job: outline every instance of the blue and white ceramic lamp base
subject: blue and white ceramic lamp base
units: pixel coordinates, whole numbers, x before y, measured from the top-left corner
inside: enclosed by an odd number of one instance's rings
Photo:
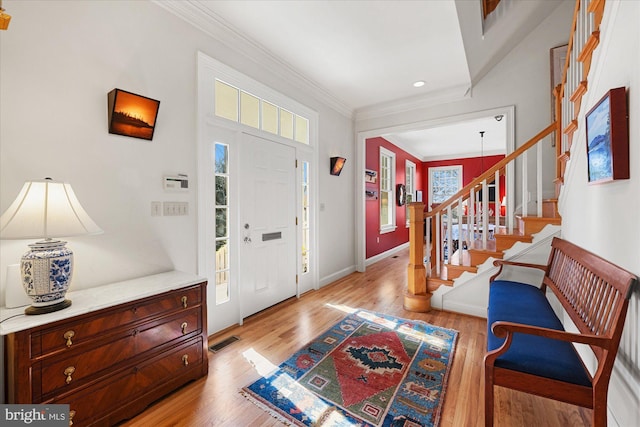
[[[25,314],[42,314],[57,311],[70,306],[72,301],[64,299],[70,284],[73,272],[73,252],[65,246],[67,242],[58,240],[44,240],[29,245],[32,249],[23,255],[21,262],[21,273],[23,286],[26,293],[33,301],[32,305],[25,309]]]

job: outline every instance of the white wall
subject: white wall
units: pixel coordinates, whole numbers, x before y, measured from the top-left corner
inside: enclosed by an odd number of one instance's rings
[[[515,123],[516,147],[520,146],[551,123],[550,103],[551,97],[549,58],[549,49],[567,43],[572,20],[574,1],[565,1],[561,5],[473,87],[470,98],[442,105],[406,111],[377,118],[356,121],[356,131],[366,131],[413,123],[417,123],[512,105],[515,105]],[[545,148],[543,164],[554,166],[554,151],[549,141],[544,143]],[[549,179],[543,189],[544,197],[554,196],[553,184]],[[532,176],[529,180],[531,191],[535,191],[535,180]],[[532,164],[535,156],[529,156]],[[529,168],[531,174],[535,171]]]
[[[170,269],[196,272],[197,229],[196,166],[196,51],[201,51],[317,111],[319,115],[320,201],[326,208],[319,213],[320,279],[351,269],[355,263],[353,226],[354,170],[347,165],[339,179],[329,176],[329,156],[338,154],[349,159],[354,158],[352,121],[315,99],[311,91],[282,77],[285,73],[259,64],[194,28],[157,5],[146,1],[36,1],[22,2],[6,0],[3,7],[13,16],[9,30],[0,33],[0,174],[0,211],[7,209],[26,180],[41,179],[47,176],[71,183],[79,199],[89,214],[106,232],[101,235],[68,239],[77,259],[72,288],[77,290]],[[161,101],[153,142],[107,134],[107,93],[116,87],[156,99]],[[18,263],[28,241],[1,241],[0,246],[0,306],[4,301],[4,284],[7,264]],[[182,217],[150,217],[150,201],[188,201],[190,214]],[[165,174],[188,173],[193,189],[187,194],[164,193],[161,180]]]
[[[560,201],[560,212],[563,218],[563,237],[603,257],[640,276],[640,221],[637,216],[640,211],[640,54],[640,1],[607,1],[601,30],[600,43],[594,54],[592,69],[588,77],[589,90],[582,102],[584,107],[578,120],[579,128],[574,137],[570,160]],[[597,185],[587,185],[587,172],[584,115],[609,89],[626,86],[628,93],[630,161],[630,179]],[[625,330],[611,382],[608,403],[615,422],[620,426],[638,425],[640,418],[640,289],[636,289],[631,302],[625,325]]]

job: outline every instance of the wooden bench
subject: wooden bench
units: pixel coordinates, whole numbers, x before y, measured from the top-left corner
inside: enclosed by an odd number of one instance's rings
[[[593,254],[565,240],[554,238],[547,266],[497,260],[493,263],[501,269],[491,279],[489,298],[487,352],[484,359],[485,369],[485,426],[493,426],[494,386],[500,386],[593,409],[592,426],[607,426],[607,392],[612,369],[620,342],[630,296],[638,278],[632,274]],[[506,264],[544,270],[544,277],[540,288],[528,284],[497,279]],[[567,332],[546,297],[547,288],[553,292],[579,332]],[[574,346],[577,342],[590,346],[598,363],[592,376]]]

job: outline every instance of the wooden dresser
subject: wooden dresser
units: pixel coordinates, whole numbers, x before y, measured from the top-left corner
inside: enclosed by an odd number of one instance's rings
[[[195,276],[175,271],[95,288],[68,293],[73,305],[67,309],[45,315],[10,318],[11,311],[4,309],[1,316],[5,319],[0,330],[4,336],[6,376],[6,399],[8,403],[70,404],[70,416],[74,426],[97,425],[112,425],[143,411],[146,406],[188,382],[206,375],[208,371],[206,320],[206,281]]]

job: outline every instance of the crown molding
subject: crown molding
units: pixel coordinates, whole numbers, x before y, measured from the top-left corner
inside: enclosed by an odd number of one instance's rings
[[[395,114],[400,114],[406,112],[471,98],[471,84],[466,84],[435,91],[432,91],[422,95],[395,100],[357,109],[355,112],[355,121],[374,119]]]
[[[212,37],[232,50],[273,73],[282,77],[297,88],[308,93],[313,97],[351,120],[355,111],[349,106],[315,81],[305,76],[290,64],[276,56],[262,45],[247,37],[226,21],[206,7],[199,0],[152,0],[152,2]]]
[[[467,152],[434,156],[424,156],[415,152],[414,148],[409,144],[396,137],[392,134],[386,135],[382,137],[397,147],[408,153],[423,162],[440,161],[457,159],[468,158],[478,158],[499,155],[505,155],[505,150],[486,150],[484,151],[478,150]]]

